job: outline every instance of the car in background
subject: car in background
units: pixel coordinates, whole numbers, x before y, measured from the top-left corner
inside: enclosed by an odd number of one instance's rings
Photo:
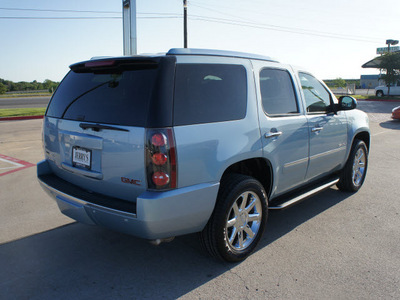
[[[390,91],[388,90],[388,86],[383,85],[375,87],[375,93],[377,97],[382,97],[389,94],[392,96],[399,96],[400,94],[400,79],[396,84],[392,85],[390,85]]]
[[[392,119],[395,119],[400,120],[400,106],[393,108],[392,111]]]

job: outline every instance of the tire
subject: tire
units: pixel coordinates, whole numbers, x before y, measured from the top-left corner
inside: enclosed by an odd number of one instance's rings
[[[237,262],[243,260],[250,255],[257,245],[264,231],[268,213],[267,198],[264,188],[256,179],[248,176],[237,174],[227,174],[221,183],[215,208],[213,213],[205,228],[200,234],[201,243],[208,253],[217,258],[229,262]]]
[[[348,160],[343,170],[337,186],[341,191],[352,192],[357,192],[361,187],[365,179],[367,171],[368,163],[368,150],[365,143],[363,141],[356,139],[353,144]]]
[[[376,92],[376,96],[379,97],[383,97],[384,95],[383,91],[379,90]]]

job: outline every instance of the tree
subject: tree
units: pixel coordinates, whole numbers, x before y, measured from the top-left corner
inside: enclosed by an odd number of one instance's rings
[[[388,87],[388,95],[390,95],[390,85],[394,85],[400,78],[400,53],[387,53],[381,56],[381,58],[380,67],[383,72],[383,73],[380,78],[381,79],[385,82]]]
[[[346,86],[346,81],[343,79],[339,77],[340,78],[336,78],[333,82],[335,87],[340,87],[345,88]]]
[[[0,83],[0,94],[4,94],[7,90],[6,84],[5,86],[3,83]]]

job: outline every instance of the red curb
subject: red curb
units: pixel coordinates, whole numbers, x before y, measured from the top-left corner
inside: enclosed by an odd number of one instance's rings
[[[22,120],[39,119],[41,119],[45,116],[41,115],[39,116],[24,116],[8,117],[0,117],[0,121],[5,121]]]
[[[368,101],[383,102],[400,102],[400,99],[357,99],[357,101]]]

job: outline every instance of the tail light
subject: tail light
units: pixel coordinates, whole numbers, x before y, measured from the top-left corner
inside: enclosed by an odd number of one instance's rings
[[[176,188],[177,182],[176,152],[173,130],[170,127],[165,129],[148,129],[146,136],[146,161],[147,181],[148,189],[159,190],[167,190]]]

